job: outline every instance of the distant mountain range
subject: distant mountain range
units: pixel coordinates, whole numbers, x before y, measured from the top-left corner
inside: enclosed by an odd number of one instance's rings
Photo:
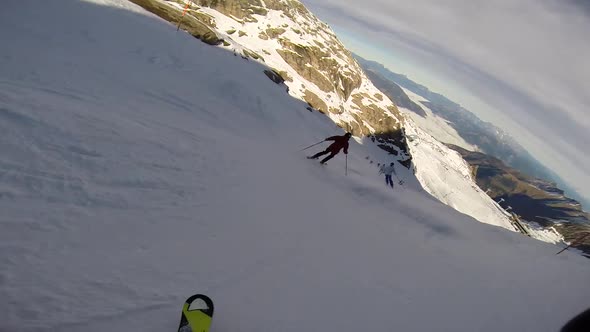
[[[440,94],[431,91],[424,86],[416,83],[405,76],[392,72],[379,63],[367,60],[355,55],[357,60],[374,84],[400,107],[404,108],[423,118],[437,116],[444,119],[468,144],[476,147],[478,151],[472,151],[447,142],[447,146],[459,152],[471,168],[477,185],[504,208],[512,211],[525,222],[538,224],[543,228],[553,228],[569,242],[573,242],[582,234],[590,231],[590,217],[578,201],[567,197],[563,190],[559,189],[557,183],[563,188],[567,188],[562,180],[553,172],[542,165],[508,134],[492,124],[481,120],[471,112]],[[590,237],[574,246],[590,258]],[[405,91],[410,91],[418,96],[408,96]],[[433,113],[427,113],[423,107],[427,108]],[[568,194],[575,192],[568,188]],[[444,141],[444,136],[437,139]],[[436,137],[436,133],[431,134]]]
[[[449,125],[453,127],[465,141],[475,146],[482,152],[501,160],[511,167],[527,175],[552,182],[554,187],[558,186],[566,191],[568,195],[583,203],[586,207],[590,206],[590,202],[582,197],[572,188],[565,183],[557,174],[541,164],[534,157],[506,132],[490,123],[481,120],[473,113],[442,95],[431,91],[426,87],[413,81],[404,75],[392,72],[383,65],[377,62],[364,59],[357,55],[353,55],[373,82],[383,93],[396,102],[399,107],[403,107],[423,117],[426,115],[420,107],[411,101],[401,88],[402,87],[429,100],[421,103],[431,109],[434,114],[448,121]]]
[[[537,223],[545,227],[554,227],[569,242],[574,242],[582,234],[590,231],[590,215],[582,210],[581,205],[576,201],[565,196],[563,191],[558,188],[552,183],[528,176],[514,169],[507,166],[500,160],[482,153],[470,151],[454,145],[447,145],[453,149],[459,152],[466,161],[470,164],[475,178],[479,187],[486,191],[488,195],[498,202],[506,209],[510,209],[526,221]],[[586,256],[590,257],[590,237],[585,240],[573,246],[585,252]]]

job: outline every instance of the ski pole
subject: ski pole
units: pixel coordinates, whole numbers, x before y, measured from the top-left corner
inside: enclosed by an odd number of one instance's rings
[[[184,17],[185,15],[192,3],[192,0],[188,2],[187,3],[181,16],[181,18],[179,22],[177,27],[177,31],[179,31],[180,28],[182,23],[183,23]]]
[[[555,254],[558,255],[564,251],[570,248],[573,244],[573,243],[569,245],[564,248]]]
[[[300,150],[298,151],[303,151],[308,149],[312,147],[320,144],[324,142],[324,140],[323,140],[319,142],[311,145]]]
[[[557,255],[568,249],[572,246],[580,242],[587,237],[590,233],[586,233],[584,234],[576,240],[575,240],[570,244],[557,253],[555,254]]]
[[[345,176],[347,176],[347,166],[348,154],[346,154],[345,157]]]
[[[399,182],[397,182],[401,185],[405,184],[404,183],[404,181],[399,179],[399,178],[396,173],[394,173]]]

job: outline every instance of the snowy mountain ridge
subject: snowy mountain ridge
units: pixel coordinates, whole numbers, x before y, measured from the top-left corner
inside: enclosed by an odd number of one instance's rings
[[[434,121],[422,121],[421,117],[412,117],[413,112],[406,112],[405,127],[400,124],[401,115],[394,102],[380,92],[372,83],[346,48],[341,43],[333,31],[296,0],[278,0],[242,3],[229,1],[221,3],[206,1],[161,1],[182,10],[189,5],[188,13],[203,14],[210,18],[209,25],[225,43],[220,46],[270,66],[287,78],[285,82],[291,95],[324,110],[329,117],[343,128],[350,128],[356,135],[377,136],[378,145],[397,156],[397,160],[408,161],[410,157],[420,172],[416,174],[422,187],[442,202],[482,222],[517,231],[510,213],[506,212],[481,190],[470,175],[469,167],[458,154],[437,141],[434,137],[421,131],[417,133],[418,127],[443,133],[454,143],[466,147],[472,147],[459,136],[455,130],[420,102],[427,99],[404,89],[411,99],[426,111]],[[417,148],[408,156],[407,142],[396,134],[394,140],[389,140],[387,136],[379,133],[398,131],[403,126],[436,148],[428,150]],[[548,236],[544,233],[535,238],[553,243],[562,242],[563,238],[557,233]],[[303,66],[286,54],[306,59]],[[381,124],[384,117],[395,121]],[[359,108],[366,105],[372,114],[367,114],[368,110]],[[330,65],[324,65],[325,61],[335,61]],[[413,155],[419,153],[421,158],[415,159]],[[438,167],[433,167],[433,160],[437,161]],[[418,121],[419,126],[414,125],[411,121]]]
[[[394,103],[373,86],[351,54],[338,39],[330,28],[307,10],[301,2],[295,0],[235,1],[216,2],[204,0],[190,2],[188,14],[205,14],[211,19],[210,26],[226,43],[220,46],[262,62],[271,67],[278,69],[289,88],[289,94],[305,101],[325,113],[335,122],[344,128],[348,128],[359,136],[384,133],[401,129],[399,113]],[[189,1],[170,1],[160,0],[180,10],[185,8]]]
[[[215,3],[208,1],[181,2],[154,0],[170,5],[180,11],[190,4],[188,13],[193,13],[197,18],[204,14],[210,19],[208,24],[224,42],[220,47],[270,66],[287,78],[285,82],[292,96],[306,101],[315,106],[321,103],[320,109],[329,110],[326,114],[341,127],[350,128],[355,134],[373,136],[376,144],[398,157],[381,158],[378,163],[388,162],[391,158],[408,162],[413,156],[407,154],[407,143],[401,134],[394,134],[395,140],[388,139],[387,135],[378,134],[401,131],[401,116],[393,101],[384,96],[369,80],[350,53],[340,42],[332,30],[312,14],[299,1],[289,0],[258,2],[233,2]],[[437,146],[435,150],[428,151],[417,149],[415,153],[423,153],[420,158],[411,160],[420,171],[419,178],[422,186],[442,202],[483,222],[513,230],[515,230],[506,214],[498,212],[498,207],[491,203],[489,197],[481,194],[471,177],[462,175],[469,168],[455,169],[459,156],[441,143],[431,143]],[[302,58],[309,58],[302,68],[284,54],[295,54]],[[360,82],[357,87],[349,91],[343,89],[343,82]],[[335,77],[329,73],[335,70],[342,76],[336,76],[336,84],[320,83]],[[335,62],[333,66],[323,67],[321,63],[327,58]],[[469,188],[462,195],[450,195],[449,192],[460,192],[460,188]],[[416,128],[407,117],[404,122],[415,132]],[[446,180],[453,174],[459,174],[453,183]],[[360,109],[362,105],[367,106],[372,113],[367,116],[367,109]],[[436,158],[440,167],[430,167]],[[381,124],[383,117],[394,121]],[[435,140],[431,135],[424,139],[431,142]],[[311,47],[313,52],[301,51]],[[445,150],[443,156],[435,152]],[[307,73],[306,69],[313,70],[313,74]]]

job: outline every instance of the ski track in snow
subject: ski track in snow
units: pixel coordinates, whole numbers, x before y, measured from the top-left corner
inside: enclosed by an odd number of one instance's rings
[[[368,141],[351,142],[348,176],[344,176],[344,155],[339,155],[323,167],[304,157],[327,146],[320,145],[301,153],[298,149],[340,132],[327,117],[306,110],[306,103],[292,98],[264,76],[261,64],[247,62],[222,49],[207,46],[124,0],[39,2],[10,0],[0,15],[0,40],[10,40],[11,47],[0,49],[0,296],[0,331],[168,331],[176,329],[183,300],[197,291],[209,294],[217,306],[212,331],[298,331],[305,329],[332,331],[444,330],[449,331],[554,331],[587,305],[589,268],[586,259],[570,253],[554,256],[558,248],[494,226],[481,224],[433,199],[410,172],[398,167],[405,186],[387,189],[375,163],[391,161],[389,156]]]

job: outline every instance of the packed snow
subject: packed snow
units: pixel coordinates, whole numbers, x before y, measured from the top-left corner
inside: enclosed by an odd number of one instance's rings
[[[307,110],[305,103],[289,95],[265,76],[261,64],[237,57],[223,48],[208,46],[124,0],[76,1],[9,0],[0,12],[0,38],[5,46],[0,51],[0,331],[176,331],[183,300],[194,293],[207,293],[216,303],[211,331],[554,331],[588,305],[590,268],[585,258],[566,252],[556,257],[556,247],[492,225],[481,224],[439,202],[422,189],[411,172],[398,167],[398,176],[407,182],[390,190],[378,174],[376,163],[389,162],[389,157],[368,140],[353,140],[347,160],[341,153],[324,167],[304,157],[325,147],[326,143],[301,152],[304,147],[341,132],[326,116]]]

